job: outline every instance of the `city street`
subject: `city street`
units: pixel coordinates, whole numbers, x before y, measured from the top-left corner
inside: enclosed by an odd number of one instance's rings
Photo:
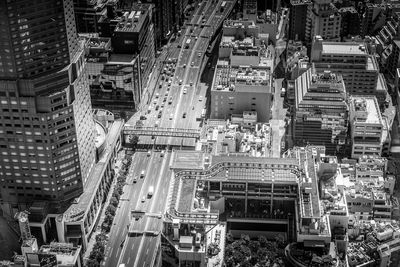
[[[175,63],[170,62],[165,64],[158,78],[150,78],[149,87],[154,86],[154,90],[151,101],[146,101],[150,105],[145,105],[128,122],[129,125],[136,125],[137,121],[142,119],[143,126],[148,127],[199,129],[201,121],[200,119],[202,111],[205,107],[206,90],[201,86],[199,86],[199,81],[204,65],[205,53],[210,42],[211,34],[216,30],[214,25],[221,25],[229,9],[227,7],[222,14],[216,6],[220,3],[215,3],[209,2],[201,2],[190,22],[188,22],[182,31],[181,36],[167,47],[167,59],[176,59]],[[157,137],[155,141],[149,136],[142,136],[138,143],[165,145],[180,145],[185,141],[194,146],[194,140],[182,140],[186,138]],[[163,58],[163,52],[159,58]],[[154,75],[158,75],[155,71]]]
[[[143,103],[138,112],[128,121],[127,125],[135,125],[140,120],[143,127],[151,127],[199,129],[201,120],[197,120],[206,104],[206,86],[200,83],[200,78],[207,59],[205,55],[212,36],[218,25],[222,25],[224,19],[233,6],[233,2],[228,2],[223,12],[217,7],[222,1],[208,1],[200,3],[191,20],[184,26],[180,35],[176,40],[165,47],[158,59],[148,83]],[[138,152],[134,155],[128,177],[130,177],[124,190],[109,237],[103,266],[117,266],[122,263],[128,266],[151,266],[154,262],[161,242],[160,235],[163,225],[162,219],[167,207],[169,190],[171,186],[172,176],[170,166],[171,153],[153,152]],[[183,143],[194,145],[195,139],[186,138],[140,136],[139,143],[162,145],[179,145]],[[139,212],[143,215],[139,218],[131,218],[131,211]],[[146,174],[144,178],[140,178],[142,171]],[[150,196],[149,191],[152,186],[154,191]],[[135,176],[138,182],[132,182]]]
[[[143,152],[138,152],[133,155],[131,169],[132,175],[124,188],[124,193],[121,197],[120,203],[115,216],[113,225],[109,234],[109,240],[105,254],[105,259],[102,266],[117,266],[123,250],[128,244],[130,248],[134,247],[130,243],[140,242],[143,236],[132,238],[127,236],[128,232],[128,228],[131,222],[130,213],[133,210],[140,210],[148,212],[164,212],[158,203],[165,203],[167,197],[169,184],[171,175],[168,166],[171,154],[167,152],[163,158],[160,152],[153,153],[149,156]],[[154,186],[154,195],[151,199],[146,197],[149,190],[150,186]],[[144,171],[145,177],[140,179],[141,172]],[[141,202],[143,197],[145,197],[145,202]],[[132,182],[136,178],[138,182]],[[135,247],[138,251],[139,246]]]
[[[279,94],[281,93],[282,83],[283,79],[275,79],[275,83],[274,100],[272,108],[272,118],[270,121],[272,132],[272,145],[270,157],[281,158],[281,143],[285,140],[283,137],[285,133],[285,118],[287,109],[283,107],[283,97]]]

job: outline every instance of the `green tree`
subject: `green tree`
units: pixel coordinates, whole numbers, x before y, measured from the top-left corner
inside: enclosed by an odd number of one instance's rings
[[[129,143],[132,148],[135,149],[136,149],[136,147],[139,141],[139,136],[135,134],[134,135],[133,134],[129,140]]]
[[[107,215],[110,214],[110,215],[115,216],[116,211],[116,207],[112,205],[109,205],[106,210],[105,214]]]
[[[104,220],[104,223],[111,225],[114,218],[115,217],[110,214],[106,214],[106,216]]]
[[[86,263],[86,266],[89,267],[100,267],[100,263],[94,259],[91,259],[89,258]]]
[[[97,234],[96,237],[96,242],[100,243],[104,243],[107,239],[107,236],[103,233],[99,233],[101,234]]]
[[[110,200],[110,205],[115,206],[113,207],[117,207],[119,202],[119,201],[116,197],[112,197]]]
[[[113,192],[112,197],[118,200],[119,201],[121,195],[117,189],[115,188]]]
[[[111,225],[105,222],[104,221],[101,227],[103,232],[108,233],[110,231],[111,227]]]

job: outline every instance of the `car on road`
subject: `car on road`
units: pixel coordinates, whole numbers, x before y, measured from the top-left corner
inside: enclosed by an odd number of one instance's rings
[[[159,97],[159,93],[156,93],[155,98],[158,99]]]
[[[188,113],[184,112],[182,117],[185,118],[186,118],[187,114]]]
[[[172,96],[170,96],[168,103],[168,104],[172,104]]]
[[[143,196],[141,200],[142,203],[144,203],[146,199],[146,196]]]
[[[183,68],[186,68],[186,64],[185,65],[184,63]]]
[[[162,150],[160,156],[160,157],[164,157],[165,152],[166,151]]]
[[[154,193],[154,186],[150,186],[149,188],[148,195],[150,197],[152,197]]]
[[[169,119],[170,120],[174,119],[173,118],[173,113],[171,113]]]
[[[140,116],[140,120],[146,120],[147,119],[146,116],[142,116],[144,115]]]
[[[199,57],[201,57],[201,53],[199,51],[198,56]]]
[[[191,62],[191,67],[195,66],[194,65],[194,62]]]
[[[145,176],[145,172],[143,169],[140,175],[140,178],[144,178]]]
[[[182,47],[181,44],[178,44],[177,47],[180,48]]]
[[[134,176],[133,179],[133,183],[136,183],[138,179],[137,180],[137,176]]]
[[[183,94],[186,94],[187,93],[187,89],[185,87],[183,90]]]
[[[161,118],[162,114],[162,112],[161,110],[158,114],[157,118]]]
[[[183,81],[181,80],[179,80],[179,85],[182,85]]]
[[[190,85],[191,86],[193,86],[193,82],[191,80]]]
[[[169,93],[167,92],[165,92],[164,96],[167,97]]]
[[[202,96],[199,96],[199,101],[201,102],[203,100]]]
[[[286,90],[283,86],[281,89],[281,95],[280,93],[281,97],[284,97],[286,93]]]
[[[152,151],[148,150],[147,155],[147,157],[150,157],[151,156],[151,152]]]
[[[159,105],[158,104],[155,108],[156,112],[159,108]]]

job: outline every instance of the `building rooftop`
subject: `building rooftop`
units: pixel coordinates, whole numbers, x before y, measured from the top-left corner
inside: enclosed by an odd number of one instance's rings
[[[149,14],[148,15],[150,8],[151,4],[134,4],[132,8],[132,11],[128,12],[125,12],[120,18],[119,22],[116,27],[115,31],[118,32],[139,32],[141,31],[145,21]]]
[[[368,54],[364,45],[359,43],[345,42],[324,42],[326,41],[322,42],[322,53],[324,54],[353,55],[368,55]]]
[[[171,166],[172,169],[188,169],[199,170],[204,169],[204,154],[203,152],[195,151],[191,151],[177,150],[173,152],[173,154]]]
[[[293,5],[298,5],[311,4],[312,2],[312,0],[290,0],[290,4]]]
[[[137,55],[129,54],[111,54],[108,63],[113,64],[127,64],[127,63],[131,64],[137,59]]]
[[[270,69],[267,67],[233,66],[217,66],[216,73],[214,79],[213,86],[212,90],[217,91],[231,91],[244,92],[265,93],[269,93],[271,89],[270,87],[271,73]]]
[[[379,107],[375,96],[352,96],[351,99],[351,109],[354,113],[355,118],[355,122],[367,123],[374,124],[382,124],[382,120]]]
[[[83,218],[89,210],[92,202],[100,183],[103,182],[101,178],[106,170],[106,166],[112,153],[111,149],[114,147],[118,139],[124,123],[121,121],[114,121],[110,128],[108,133],[106,137],[109,143],[99,161],[92,169],[88,179],[85,185],[84,191],[82,195],[74,201],[72,205],[68,208],[64,215],[65,220],[70,222],[73,221],[77,221]]]

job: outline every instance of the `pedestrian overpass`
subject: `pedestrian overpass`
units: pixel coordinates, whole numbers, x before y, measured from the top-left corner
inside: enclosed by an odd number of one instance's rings
[[[126,125],[123,131],[125,136],[126,135],[148,136],[152,136],[175,137],[194,138],[199,139],[200,137],[200,133],[201,133],[200,129],[194,129],[174,128],[152,127],[148,127],[136,126]]]

